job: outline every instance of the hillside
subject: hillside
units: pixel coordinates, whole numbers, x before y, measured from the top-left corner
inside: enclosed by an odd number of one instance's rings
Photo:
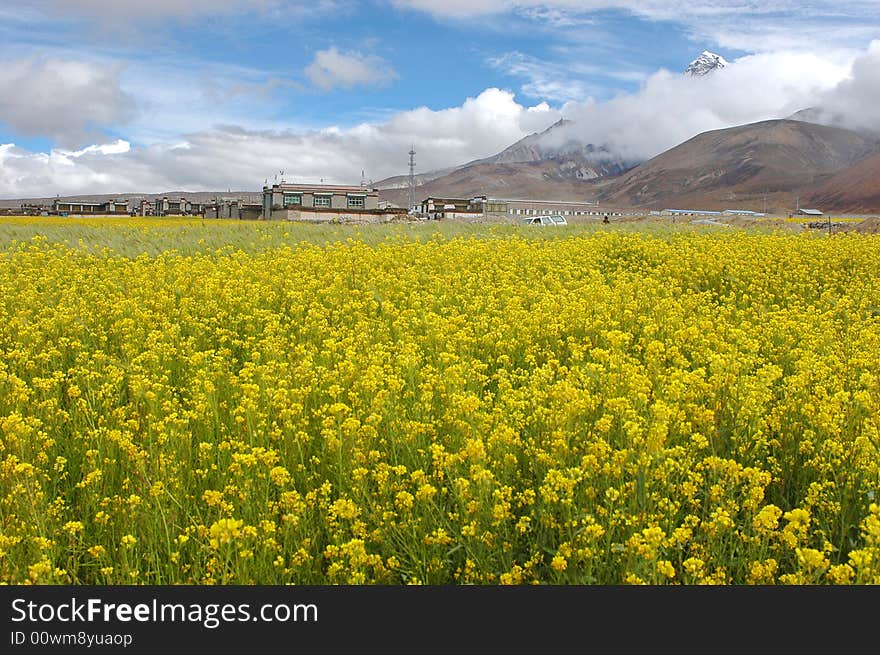
[[[880,213],[880,151],[873,155],[860,161],[837,174],[816,188],[806,196],[807,201],[812,205],[844,213],[864,214],[871,213]]]
[[[537,161],[514,163],[489,163],[473,164],[416,187],[416,201],[429,197],[456,197],[465,198],[481,195],[502,198],[526,198],[580,201],[593,199],[599,187],[597,183],[571,176],[569,171],[555,161]],[[408,189],[380,189],[380,197],[399,206],[406,206]]]
[[[596,187],[588,182],[619,175],[639,163],[624,161],[603,147],[578,141],[575,125],[570,121],[562,119],[541,132],[528,135],[495,155],[470,162],[458,167],[416,175],[416,199],[420,200],[430,196],[441,197],[467,197],[479,194],[501,197],[541,198],[567,200],[585,200],[595,194]],[[407,176],[397,176],[376,183],[382,198],[402,206],[407,202]]]
[[[672,207],[698,207],[706,209],[748,206],[760,210],[764,202],[770,203],[767,208],[780,205],[793,208],[798,196],[869,155],[876,149],[876,143],[870,138],[848,130],[792,120],[772,120],[703,133],[653,158],[608,184],[599,196],[600,200],[616,205],[656,209]]]

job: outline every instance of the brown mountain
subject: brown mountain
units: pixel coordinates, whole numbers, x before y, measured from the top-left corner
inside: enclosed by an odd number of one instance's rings
[[[773,209],[783,207],[794,208],[797,197],[872,153],[877,143],[869,137],[844,129],[791,120],[770,120],[737,127],[703,133],[655,157],[609,183],[599,195],[600,200],[613,205],[656,209],[679,208],[723,209],[730,208]]]
[[[835,175],[806,195],[806,199],[809,204],[829,211],[858,214],[880,213],[880,152],[858,162]]]
[[[554,161],[537,161],[513,163],[485,163],[468,165],[451,173],[417,186],[415,192],[417,203],[428,197],[467,198],[482,194],[498,198],[512,198],[581,201],[594,199],[598,187],[597,182],[570,177],[567,170]],[[379,189],[380,198],[400,206],[406,206],[408,193],[407,188]]]
[[[529,163],[551,161],[558,165],[561,178],[588,180],[618,175],[642,162],[629,162],[612,153],[606,146],[597,146],[593,144],[584,144],[579,137],[576,124],[566,119],[561,119],[539,134],[535,133],[523,138],[494,156],[470,163],[475,164],[489,163],[504,164]]]
[[[530,134],[493,156],[469,162],[461,166],[415,176],[417,202],[427,197],[468,197],[476,195],[487,195],[496,197],[571,200],[575,201],[589,199],[597,192],[591,181],[618,175],[639,163],[624,161],[602,146],[584,144],[578,140],[575,127],[571,121],[561,119],[542,132]],[[382,198],[397,205],[406,206],[408,192],[407,178],[403,175],[383,180],[376,184]]]
[[[409,175],[397,175],[382,180],[371,185],[380,190],[408,189],[409,179]],[[418,187],[457,170],[462,167],[458,166],[435,170],[423,173],[414,173],[414,186]]]

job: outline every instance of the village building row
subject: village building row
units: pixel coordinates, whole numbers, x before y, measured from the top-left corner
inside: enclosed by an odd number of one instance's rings
[[[498,198],[481,195],[468,198],[428,197],[409,210],[395,206],[379,198],[379,190],[365,185],[355,186],[316,184],[295,184],[282,181],[262,188],[262,198],[234,196],[216,197],[207,202],[190,201],[184,197],[174,198],[168,196],[95,202],[56,198],[50,209],[41,205],[23,204],[20,211],[26,215],[93,216],[199,216],[212,219],[275,220],[318,222],[385,222],[408,215],[425,220],[452,219],[481,221],[487,219],[516,219],[555,214],[567,217],[615,217],[633,213],[600,206],[596,201],[576,201]],[[716,211],[693,209],[664,209],[647,212],[653,215],[668,216],[692,216],[737,215],[749,217],[764,217],[764,213],[735,209]],[[815,209],[798,209],[798,215],[823,216],[822,212]]]
[[[50,210],[45,210],[41,213],[63,216],[117,216],[121,215],[138,216],[201,216],[207,218],[232,218],[246,220],[260,219],[261,207],[259,203],[249,202],[239,197],[216,198],[209,202],[195,202],[182,198],[171,198],[164,196],[153,200],[144,199],[136,200],[112,200],[100,202],[55,199]],[[29,207],[28,214],[34,214],[33,207]]]

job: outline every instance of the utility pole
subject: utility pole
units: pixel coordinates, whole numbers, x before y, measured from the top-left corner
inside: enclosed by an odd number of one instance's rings
[[[409,173],[408,188],[408,212],[412,212],[415,205],[415,185],[414,176],[415,162],[414,158],[415,154],[414,145],[411,145],[411,149],[409,152]]]

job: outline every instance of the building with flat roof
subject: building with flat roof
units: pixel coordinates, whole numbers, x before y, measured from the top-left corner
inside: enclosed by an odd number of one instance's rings
[[[430,219],[450,218],[497,219],[515,217],[519,218],[544,215],[581,216],[591,216],[598,217],[606,215],[621,216],[621,212],[601,208],[595,201],[573,201],[538,199],[516,199],[494,198],[483,195],[466,199],[462,198],[444,198],[428,197],[418,207],[418,211],[422,217]]]
[[[203,203],[194,203],[183,197],[175,199],[164,196],[161,198],[156,198],[153,202],[153,212],[155,216],[183,216],[204,215],[205,211],[205,207]]]
[[[323,222],[336,221],[379,221],[388,220],[406,211],[387,207],[379,208],[378,189],[361,186],[330,185],[320,184],[297,184],[283,182],[263,187],[262,211],[261,218],[265,220],[295,220]]]
[[[52,213],[59,215],[129,215],[129,200],[112,200],[101,202],[69,201],[56,198],[53,202]]]
[[[544,215],[581,216],[586,216],[623,215],[619,211],[602,208],[598,202],[589,200],[573,201],[550,199],[518,199],[490,198],[482,195],[481,199],[487,215],[504,215],[520,217]]]
[[[674,215],[695,216],[711,216],[722,215],[721,211],[695,209],[674,209],[668,208],[661,211],[661,215],[669,215],[676,216]]]
[[[425,218],[433,220],[456,218],[482,218],[484,214],[484,207],[477,199],[428,197],[416,206],[416,212]]]
[[[222,218],[244,220],[260,220],[262,212],[262,205],[258,202],[252,202],[247,199],[239,197],[223,197],[216,198],[211,202],[205,205],[204,218]]]

